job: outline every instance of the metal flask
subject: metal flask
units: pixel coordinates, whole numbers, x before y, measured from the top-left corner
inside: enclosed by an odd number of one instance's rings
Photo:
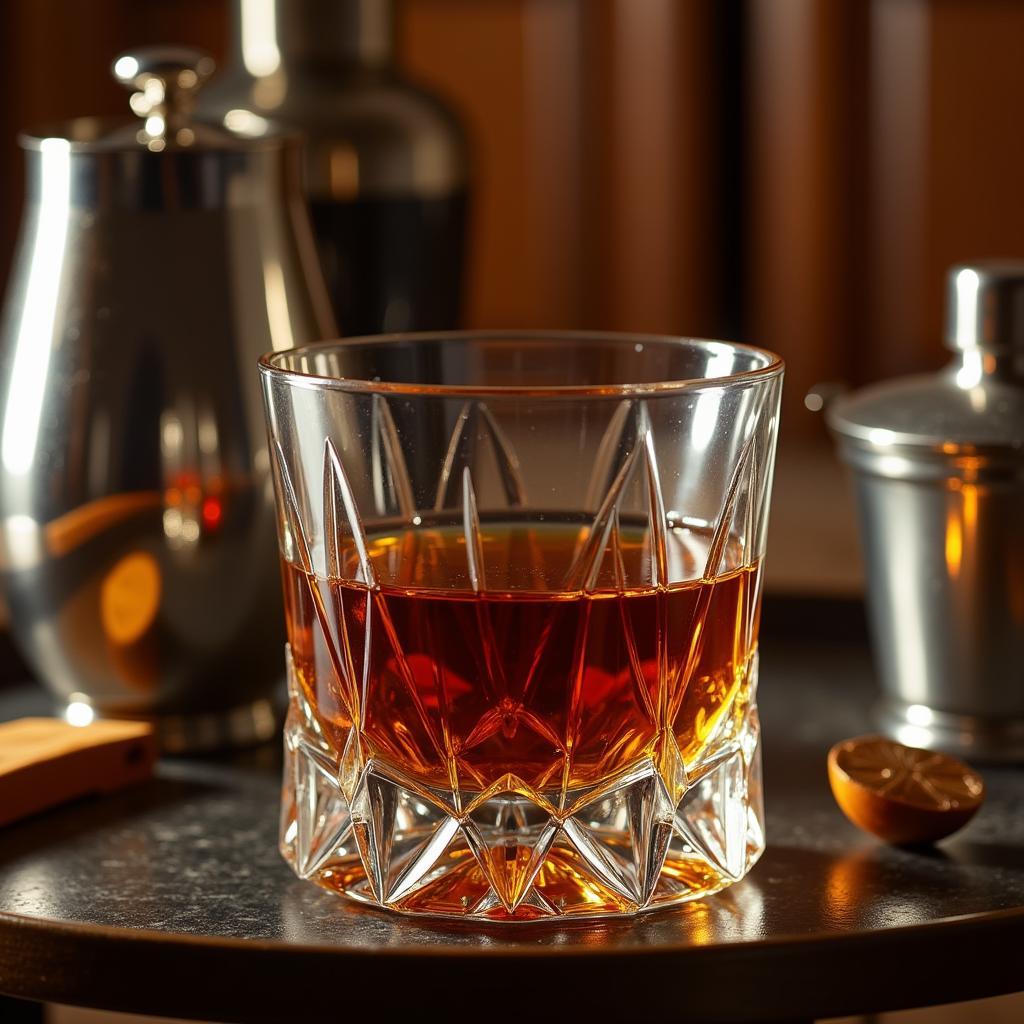
[[[299,152],[293,140],[266,132],[248,137],[191,121],[193,97],[214,66],[200,51],[153,47],[120,56],[113,65],[115,77],[132,89],[131,108],[142,120],[116,123],[87,117],[20,136],[27,160],[27,205],[0,333],[0,553],[3,587],[15,641],[74,722],[102,716],[153,718],[168,750],[207,749],[266,738],[275,728],[271,699],[279,680],[283,636],[270,471],[256,365],[259,354],[331,336],[334,327],[299,184]]]
[[[984,759],[1024,759],[1024,263],[994,262],[955,266],[949,272],[946,343],[957,355],[941,373],[890,381],[836,401],[828,412],[844,458],[854,468],[867,576],[867,598],[883,698],[879,711],[882,728],[911,745],[948,749]]]

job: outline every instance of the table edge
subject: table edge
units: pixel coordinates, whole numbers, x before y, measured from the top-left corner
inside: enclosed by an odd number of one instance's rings
[[[304,1014],[345,1003],[351,1011],[379,1009],[381,990],[406,1012],[424,1009],[424,986],[437,985],[439,967],[470,964],[462,983],[480,997],[494,990],[493,970],[526,970],[544,987],[546,1007],[554,1020],[570,1010],[594,1012],[617,1010],[636,1020],[661,1019],[669,1012],[678,1020],[721,1021],[845,1015],[922,1006],[1024,990],[1024,973],[1017,950],[1024,933],[1024,907],[862,932],[780,936],[765,940],[698,945],[617,948],[528,946],[521,949],[392,947],[358,948],[182,934],[54,921],[0,910],[0,990],[12,996],[125,1011],[235,1021],[276,1020],[296,1007],[287,1000],[299,990]],[[612,962],[629,985],[596,985],[580,1000],[588,985],[570,983],[589,968]],[[345,996],[323,983],[324,971],[345,962],[359,966],[361,985],[345,987]],[[642,1007],[629,995],[642,985],[647,1001]]]

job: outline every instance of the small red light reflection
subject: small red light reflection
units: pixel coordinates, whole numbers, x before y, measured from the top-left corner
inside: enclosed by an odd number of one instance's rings
[[[201,514],[204,527],[209,531],[214,531],[219,528],[223,514],[222,502],[218,497],[208,496],[202,502]]]

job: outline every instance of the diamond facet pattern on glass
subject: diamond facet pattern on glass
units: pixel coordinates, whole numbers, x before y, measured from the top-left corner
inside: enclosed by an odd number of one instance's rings
[[[734,727],[735,741],[672,803],[670,788],[653,759],[644,757],[627,773],[590,792],[576,793],[570,806],[558,808],[513,777],[501,781],[504,791],[482,794],[437,791],[414,782],[372,759],[361,764],[348,798],[340,781],[353,768],[325,751],[294,673],[290,675],[290,710],[286,731],[285,795],[281,830],[281,850],[297,874],[364,902],[417,913],[505,920],[629,912],[704,896],[740,878],[762,852],[764,842],[756,710],[749,699]]]
[[[572,525],[562,562],[546,561],[528,535],[508,541],[499,558],[480,495],[498,493],[505,509],[528,509],[527,485],[517,452],[494,412],[480,401],[463,402],[444,447],[428,512],[420,514],[399,431],[386,399],[374,394],[369,418],[371,510],[417,526],[431,513],[445,516],[447,547],[423,549],[431,530],[378,532],[363,522],[342,452],[328,436],[323,443],[322,486],[307,477],[298,488],[280,446],[275,453],[291,630],[281,849],[297,874],[362,902],[412,913],[492,920],[524,920],[628,913],[705,896],[742,877],[764,849],[756,693],[759,565],[770,476],[764,457],[774,444],[774,397],[766,392],[749,414],[714,520],[690,521],[668,506],[649,403],[623,400],[609,418],[593,461],[584,520]],[[431,615],[418,617],[408,606],[414,589],[387,591],[380,579],[417,558],[463,580],[458,603],[441,594]],[[579,594],[582,605],[513,605],[491,596],[496,576],[522,563],[559,594]],[[460,633],[438,638],[439,623]]]
[[[289,693],[280,848],[298,875],[357,901],[411,913],[487,921],[531,921],[631,913],[709,895],[740,879],[765,849],[757,691],[760,585],[779,388],[775,379],[744,387],[683,391],[674,396],[619,395],[596,402],[539,403],[527,397],[327,392],[270,382],[267,394],[289,625]]]

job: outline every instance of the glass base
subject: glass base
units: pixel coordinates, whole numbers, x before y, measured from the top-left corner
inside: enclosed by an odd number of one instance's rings
[[[340,754],[328,744],[289,664],[289,711],[285,731],[285,759],[280,847],[296,874],[360,902],[409,914],[490,921],[522,921],[626,915],[707,896],[740,879],[760,856],[764,843],[758,716],[753,698],[757,674],[756,655],[746,688],[709,738],[697,763],[685,765],[655,751],[599,785],[569,792],[534,793],[509,774],[483,793],[460,793],[423,786],[386,763],[362,757],[356,729]]]

